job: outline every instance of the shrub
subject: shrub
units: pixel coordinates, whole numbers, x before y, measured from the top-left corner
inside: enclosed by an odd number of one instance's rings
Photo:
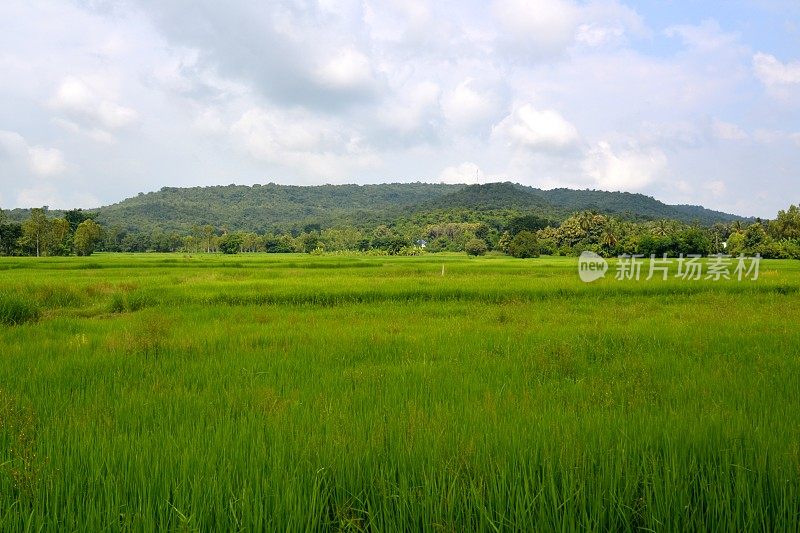
[[[538,240],[534,232],[527,231],[522,231],[513,238],[509,244],[509,252],[513,257],[520,258],[525,258],[538,257],[540,252],[539,249]]]
[[[423,248],[416,246],[405,246],[398,251],[396,255],[401,256],[420,256],[426,253]]]
[[[487,250],[486,242],[481,239],[473,238],[468,241],[465,245],[465,250],[467,255],[474,256],[481,256],[485,254]]]

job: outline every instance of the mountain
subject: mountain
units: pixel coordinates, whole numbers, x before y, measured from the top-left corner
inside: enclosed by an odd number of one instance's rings
[[[590,210],[636,220],[671,219],[708,225],[746,218],[690,205],[668,205],[651,197],[634,193],[562,189],[543,190],[508,182],[476,185],[415,183],[392,183],[388,184],[299,186],[270,184],[249,186],[236,185],[183,188],[167,187],[96,209],[98,221],[109,227],[117,227],[132,231],[174,231],[188,233],[192,227],[208,224],[220,228],[261,232],[299,230],[308,225],[324,227],[348,225],[364,228],[406,220],[410,217],[430,221],[468,214],[479,217],[484,213],[488,216],[498,213],[533,213],[552,220],[562,220],[577,211]],[[27,218],[29,210],[16,209],[9,212],[11,219],[22,220]]]
[[[532,210],[547,213],[554,211],[554,206],[534,190],[508,182],[500,182],[477,185],[468,185],[449,193],[423,203],[417,206],[417,210],[460,208],[482,210],[512,209],[528,211]]]
[[[456,185],[413,183],[397,184],[296,186],[271,184],[244,186],[235,185],[185,188],[164,187],[159,191],[140,195],[99,209],[98,220],[105,225],[136,229],[156,226],[165,231],[189,231],[193,225],[211,224],[216,227],[226,227],[231,230],[244,230],[260,232],[300,228],[308,224],[318,224],[323,227],[339,224],[372,225],[390,221],[411,207],[458,189]]]
[[[562,188],[547,190],[542,190],[534,188],[522,187],[539,196],[554,206],[571,212],[591,210],[637,220],[670,219],[691,223],[696,221],[703,225],[711,225],[717,222],[730,222],[736,220],[746,220],[746,217],[711,210],[700,206],[680,205],[668,205],[653,198],[642,194],[625,192],[612,192],[596,190],[577,190]]]

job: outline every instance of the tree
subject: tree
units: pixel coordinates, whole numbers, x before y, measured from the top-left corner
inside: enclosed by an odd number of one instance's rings
[[[57,218],[50,221],[50,231],[48,255],[57,256],[64,256],[71,254],[72,244],[72,235],[69,222],[63,218]]]
[[[320,239],[318,233],[303,233],[298,239],[300,242],[304,252],[306,253],[310,253],[318,247]]]
[[[678,237],[679,241],[678,248],[679,253],[687,254],[707,254],[713,247],[712,242],[707,233],[707,232],[698,227],[691,227],[680,233]]]
[[[203,239],[204,244],[205,242],[206,248],[206,252],[210,254],[211,250],[215,232],[214,227],[210,225],[205,225],[201,228]]]
[[[80,256],[86,256],[90,255],[94,252],[96,245],[100,240],[102,235],[102,227],[89,217],[78,225],[73,238],[73,242],[76,254]]]
[[[84,221],[90,219],[94,219],[96,216],[96,214],[83,211],[82,209],[72,209],[64,213],[64,217],[68,222],[70,227],[70,231],[74,234],[77,230],[78,226]]]
[[[780,210],[775,220],[770,223],[770,233],[777,239],[800,239],[800,207],[792,205],[786,211]]]
[[[509,248],[511,241],[511,233],[507,231],[502,234],[497,244],[497,249],[506,254],[509,254]]]
[[[607,253],[611,255],[612,251],[616,248],[618,241],[616,225],[611,218],[604,227],[602,231],[602,241],[601,243],[604,247]]]
[[[539,249],[538,240],[535,233],[528,231],[523,231],[514,236],[509,245],[509,252],[513,257],[520,258],[525,258],[538,257],[540,252]]]
[[[220,238],[218,246],[221,251],[225,254],[237,254],[240,250],[242,242],[242,237],[237,233],[227,233]]]
[[[740,232],[732,232],[728,237],[726,249],[726,253],[730,255],[738,255],[744,252],[745,240],[744,234]]]
[[[40,257],[42,252],[47,250],[50,236],[51,223],[47,216],[44,208],[33,208],[29,219],[24,222],[22,226],[23,238],[24,243],[28,246],[35,249],[36,257]]]
[[[9,223],[0,223],[0,255],[16,255],[19,251],[18,242],[22,236],[22,226],[17,223],[11,222]]]
[[[511,219],[508,224],[508,232],[513,236],[522,231],[527,231],[534,232],[548,227],[551,224],[545,219],[532,214],[528,215],[518,216]],[[476,233],[477,236],[482,237]]]
[[[747,227],[744,233],[744,245],[747,252],[751,253],[755,252],[762,243],[766,240],[767,236],[762,224],[757,222]]]
[[[484,240],[477,238],[473,238],[468,241],[465,245],[465,250],[468,255],[473,256],[481,256],[485,254],[487,250],[486,244]]]

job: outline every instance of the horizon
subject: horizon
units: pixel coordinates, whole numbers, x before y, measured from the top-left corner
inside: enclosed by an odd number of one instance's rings
[[[0,37],[0,206],[99,206],[164,186],[211,186],[232,181],[249,186],[275,174],[291,185],[412,182],[425,175],[434,182],[515,181],[538,188],[588,188],[646,194],[669,204],[688,204],[766,218],[799,201],[800,165],[800,4],[791,1],[714,3],[600,0],[495,0],[488,2],[281,1],[264,5],[246,0],[228,3],[202,2],[187,10],[182,4],[145,1],[11,0],[0,5],[0,16],[16,23]]]

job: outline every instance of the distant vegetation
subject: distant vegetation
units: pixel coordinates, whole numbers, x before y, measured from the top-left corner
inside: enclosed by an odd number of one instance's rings
[[[353,185],[308,187],[275,185],[214,187],[185,189],[167,188],[89,212],[78,209],[64,212],[43,209],[15,210],[0,216],[0,255],[87,255],[95,251],[148,252],[214,252],[323,253],[353,251],[375,254],[406,255],[446,251],[481,255],[491,251],[524,257],[543,255],[575,255],[587,249],[608,257],[623,254],[662,255],[728,253],[760,254],[767,258],[800,258],[800,216],[795,205],[779,213],[774,221],[748,219],[695,206],[670,206],[639,194],[559,189],[544,191],[505,182],[472,186],[416,183],[357,186]]]

